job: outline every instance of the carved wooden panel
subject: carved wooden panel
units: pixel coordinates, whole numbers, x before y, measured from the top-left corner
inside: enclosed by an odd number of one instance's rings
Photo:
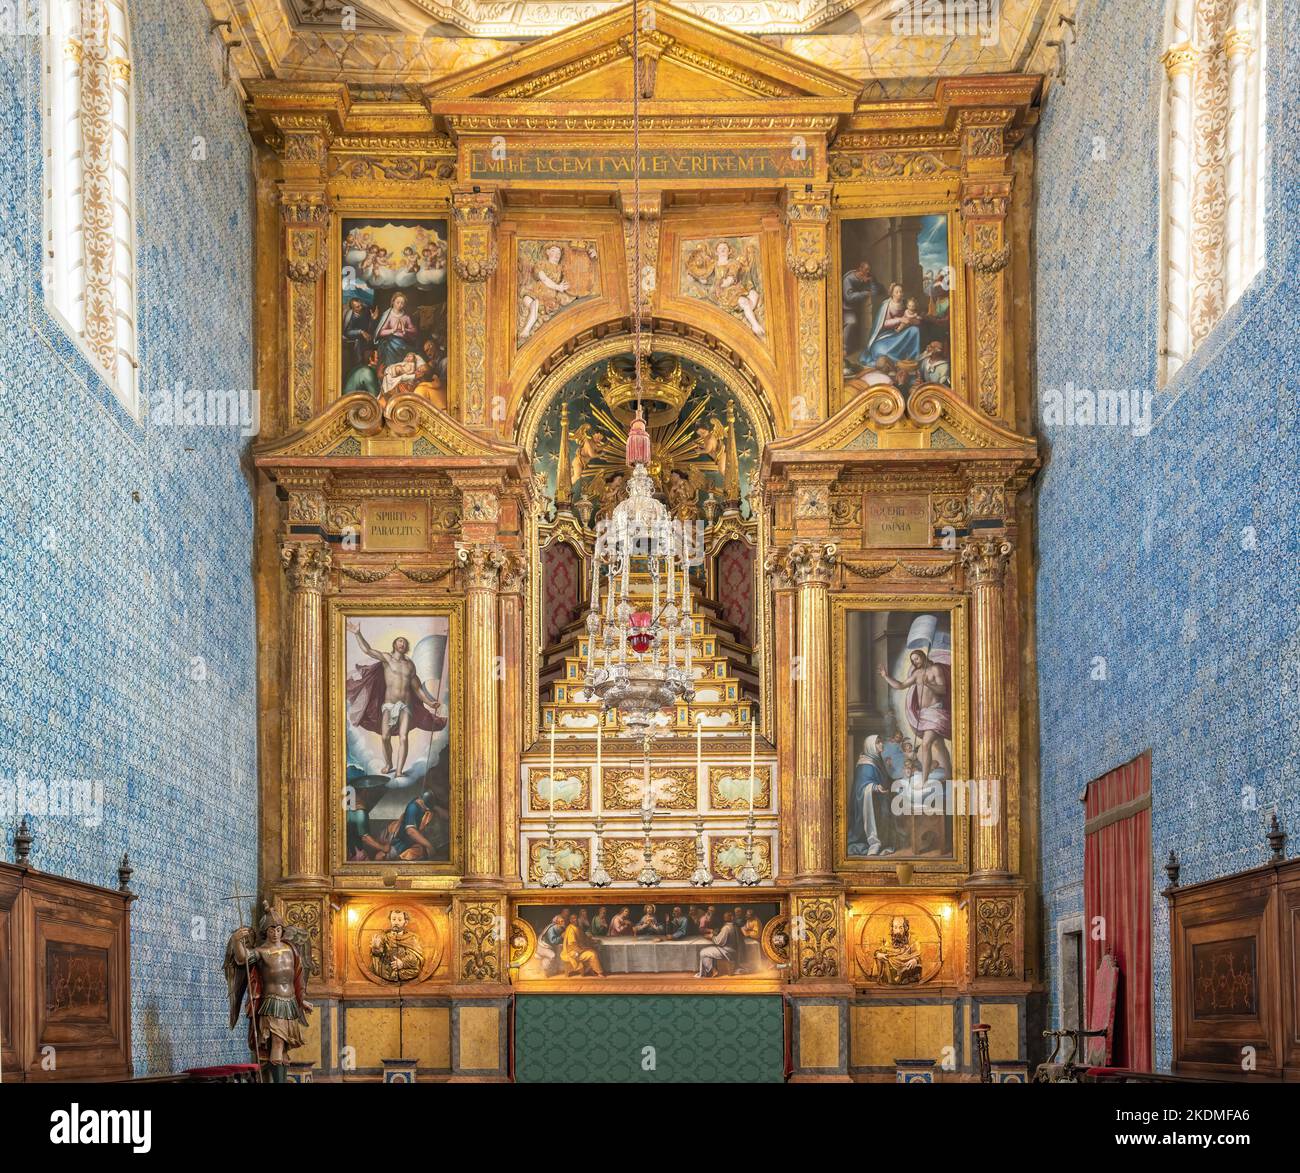
[[[1296,1037],[1299,961],[1296,946],[1300,906],[1300,859],[1277,867],[1267,866],[1186,888],[1169,890],[1174,1028],[1173,1068],[1176,1072],[1242,1078],[1275,1078],[1300,1076],[1300,1049]]]

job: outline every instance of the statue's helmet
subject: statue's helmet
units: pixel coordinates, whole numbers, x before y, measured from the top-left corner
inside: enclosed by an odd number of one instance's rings
[[[285,926],[282,916],[267,902],[264,906],[264,913],[258,924],[259,935],[265,938],[270,928],[278,927],[283,931]]]

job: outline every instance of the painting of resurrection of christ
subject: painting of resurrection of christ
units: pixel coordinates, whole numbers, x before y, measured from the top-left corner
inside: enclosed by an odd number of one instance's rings
[[[855,610],[845,613],[846,727],[843,731],[847,761],[846,855],[851,858],[951,858],[953,850],[952,790],[954,746],[952,617],[948,611]]]
[[[841,222],[841,335],[844,382],[853,394],[875,383],[891,383],[905,394],[924,383],[952,386],[950,313],[952,273],[949,257],[947,218],[946,214],[851,218]]]
[[[786,927],[777,902],[753,901],[742,903],[648,903],[638,898],[625,903],[520,905],[512,932],[511,957],[521,979],[604,977],[612,975],[693,975],[700,978],[739,977],[771,977],[777,972],[770,953],[783,954],[790,942],[781,934]]]
[[[342,288],[340,385],[343,395],[364,391],[385,401],[396,394],[415,393],[447,408],[447,287],[448,223],[446,220],[345,219],[342,223]]]
[[[445,863],[451,860],[451,817],[449,721],[450,688],[449,619],[446,615],[350,616],[345,623],[346,862],[388,861]]]

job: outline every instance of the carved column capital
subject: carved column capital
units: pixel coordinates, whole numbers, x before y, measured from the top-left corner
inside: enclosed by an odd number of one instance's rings
[[[499,543],[493,542],[457,543],[457,563],[463,572],[467,589],[496,592],[499,588],[502,571],[508,564],[508,556]]]
[[[317,189],[300,189],[283,187],[278,191],[277,200],[282,219],[286,224],[323,226],[326,222],[331,209],[325,191]]]
[[[788,591],[794,589],[794,582],[787,568],[786,559],[787,555],[776,551],[769,551],[765,557],[764,570],[774,591]]]
[[[1012,550],[1011,542],[995,537],[987,539],[972,539],[963,544],[961,551],[961,559],[969,581],[973,587],[987,586],[1000,587],[1003,583],[1005,572]]]
[[[291,590],[295,592],[323,592],[328,585],[332,562],[331,551],[326,545],[313,542],[285,542],[281,549],[281,562]]]
[[[790,272],[800,280],[822,281],[829,270],[830,261],[828,243],[831,203],[831,185],[802,184],[796,187],[787,187],[782,194],[781,213],[786,232],[785,259]]]
[[[523,594],[529,578],[529,568],[527,560],[518,552],[509,552],[504,555],[505,560],[501,569],[499,590],[501,594],[519,595]]]
[[[821,541],[803,541],[792,543],[784,557],[784,571],[797,586],[829,587],[835,564],[839,561],[838,549],[833,543]]]
[[[452,194],[452,213],[456,230],[452,265],[463,282],[483,283],[495,273],[499,261],[496,238],[496,232],[500,207],[500,198],[496,189],[483,189],[479,187],[457,187]]]

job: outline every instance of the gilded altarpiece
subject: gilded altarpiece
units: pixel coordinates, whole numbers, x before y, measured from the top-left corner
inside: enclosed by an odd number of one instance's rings
[[[893,1078],[882,1055],[956,1056],[951,1078],[968,1077],[973,1060],[963,1023],[984,1020],[1022,1041],[1035,985],[1033,732],[1028,638],[1032,531],[1023,493],[1038,462],[1019,385],[1028,339],[1010,249],[1028,247],[1023,167],[1040,79],[1014,76],[941,79],[932,97],[901,103],[866,99],[854,80],[671,8],[655,8],[655,31],[642,40],[641,198],[632,189],[630,13],[623,8],[419,88],[380,92],[332,82],[246,82],[258,153],[259,357],[264,429],[257,444],[263,876],[267,892],[310,940],[309,985],[322,1012],[310,1042],[322,1078],[375,1078],[396,1045],[397,997],[424,1072],[504,1079],[512,992],[781,992],[790,1000],[796,1079]],[[601,499],[583,491],[583,461],[616,465],[618,412],[572,436],[555,410],[573,379],[629,356],[638,313],[661,380],[697,372],[715,390],[700,420],[668,393],[665,444],[679,421],[691,452],[659,488],[705,534],[695,572],[700,701],[664,715],[651,769],[659,890],[640,891],[642,759],[612,724],[600,750],[582,686],[584,586]],[[846,240],[867,240],[855,223],[887,220],[871,255],[920,279],[870,294],[869,334],[893,321],[878,351],[895,367],[868,378],[866,318],[856,319],[846,355]],[[378,264],[387,344],[360,291],[377,229],[414,250],[401,264]],[[742,887],[752,743],[755,888]],[[951,790],[996,782],[994,806],[957,808]],[[626,905],[644,933],[596,933]],[[876,834],[850,827],[869,786]],[[691,887],[699,847],[715,887]],[[561,870],[563,889],[540,888],[547,863]],[[591,886],[599,863],[615,886]]]

